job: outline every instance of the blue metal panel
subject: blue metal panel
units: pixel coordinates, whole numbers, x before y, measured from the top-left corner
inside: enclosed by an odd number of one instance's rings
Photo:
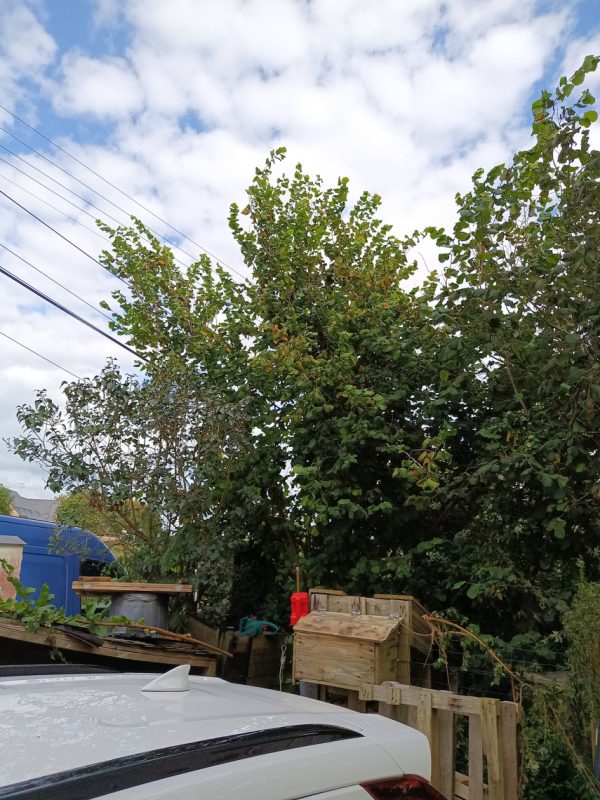
[[[30,596],[36,599],[42,586],[45,582],[54,596],[53,603],[58,607],[62,607],[67,614],[75,614],[80,612],[80,599],[71,589],[71,583],[81,575],[81,562],[89,560],[109,563],[115,560],[114,556],[95,534],[76,528],[67,528],[43,521],[11,517],[0,515],[0,535],[17,535],[25,542],[20,580],[23,585],[37,590]]]

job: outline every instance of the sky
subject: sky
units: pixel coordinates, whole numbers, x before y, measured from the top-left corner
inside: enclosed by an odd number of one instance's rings
[[[331,183],[346,175],[356,195],[365,189],[383,196],[382,216],[399,235],[427,225],[448,226],[453,224],[455,192],[467,190],[471,173],[507,160],[529,141],[530,104],[542,87],[554,87],[560,75],[572,72],[588,53],[600,55],[600,0],[448,0],[52,0],[0,0],[0,106],[0,210],[0,266],[107,331],[107,320],[93,309],[115,289],[114,279],[94,261],[107,242],[93,224],[96,217],[125,224],[131,213],[184,249],[175,252],[186,263],[205,248],[233,270],[247,274],[226,222],[230,202],[241,202],[255,170],[273,147],[286,146],[290,168],[297,162]],[[117,357],[124,370],[133,371],[133,359],[119,347],[75,321],[0,272],[0,439],[18,434],[16,407],[34,400],[36,390],[45,389],[59,402],[61,381],[98,374],[107,357]],[[23,462],[0,443],[0,482],[27,497],[49,497],[42,469]],[[420,253],[423,270],[436,266]],[[10,111],[47,138],[18,122]],[[168,224],[190,237],[184,241]]]

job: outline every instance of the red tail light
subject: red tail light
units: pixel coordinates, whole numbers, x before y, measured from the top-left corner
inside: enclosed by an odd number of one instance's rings
[[[362,786],[374,800],[446,800],[442,794],[432,787],[430,783],[425,779],[415,775],[405,775],[401,777],[363,784]]]

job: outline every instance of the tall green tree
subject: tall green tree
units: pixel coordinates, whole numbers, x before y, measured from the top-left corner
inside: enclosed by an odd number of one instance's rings
[[[575,588],[581,564],[590,577],[597,578],[600,565],[600,463],[597,456],[600,443],[600,153],[590,147],[589,127],[598,117],[589,91],[570,99],[599,60],[591,55],[569,81],[563,78],[553,94],[545,91],[533,106],[533,146],[516,154],[512,163],[474,174],[472,191],[457,198],[459,218],[451,234],[430,231],[442,249],[443,272],[436,300],[436,322],[449,335],[439,352],[440,376],[436,408],[445,401],[449,422],[457,432],[447,447],[455,461],[435,499],[445,510],[446,537],[451,536],[442,565],[445,575],[456,581],[451,588],[438,571],[441,584],[459,596],[445,592],[444,600],[459,601],[471,616],[486,621],[490,629],[509,637],[537,626],[540,631],[553,629]]]
[[[425,389],[437,378],[430,359],[440,335],[431,324],[430,292],[407,292],[401,285],[417,268],[406,255],[413,240],[399,240],[378,217],[380,197],[365,193],[354,203],[350,203],[348,181],[342,178],[334,187],[325,187],[320,178],[310,178],[298,164],[292,176],[276,172],[284,151],[277,151],[256,174],[244,208],[233,205],[229,223],[254,280],[247,288],[247,312],[253,331],[248,381],[266,401],[265,409],[286,451],[290,471],[286,479],[292,489],[289,508],[296,544],[296,556],[313,583],[333,583],[351,591],[368,591],[381,582],[384,562],[400,549],[409,549],[427,539],[415,509],[405,502],[415,489],[396,475],[406,450],[422,442],[426,429],[420,411]]]
[[[190,580],[198,592],[205,615],[222,620],[227,613],[236,549],[246,533],[247,508],[234,477],[246,446],[244,409],[205,387],[202,392],[187,383],[185,374],[158,374],[150,381],[122,375],[116,363],[110,360],[100,375],[93,379],[73,382],[64,386],[65,406],[64,411],[42,390],[33,404],[20,406],[17,415],[26,434],[12,442],[17,455],[45,466],[48,474],[47,486],[55,492],[85,492],[96,510],[120,523],[121,558],[130,578],[158,581]]]

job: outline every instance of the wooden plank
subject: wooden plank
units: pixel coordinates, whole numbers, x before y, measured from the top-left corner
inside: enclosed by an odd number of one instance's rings
[[[372,596],[376,599],[403,600],[403,601],[416,602],[414,596],[409,595],[397,594],[388,594],[376,593]]]
[[[502,729],[501,740],[503,752],[504,780],[504,788],[506,800],[518,800],[518,760],[517,737],[518,715],[518,704],[511,702],[501,702],[501,725]]]
[[[482,742],[481,719],[478,714],[473,714],[469,716],[469,734],[468,767],[469,773],[468,778],[469,800],[483,800],[483,755]]]
[[[333,613],[351,613],[354,605],[357,598],[351,596],[333,595],[329,595],[327,599],[327,610]]]
[[[209,626],[193,617],[189,616],[187,620],[187,626],[189,631],[193,637],[201,640],[215,647],[219,647],[220,633],[219,629]]]
[[[302,660],[296,660],[294,671],[294,679],[324,684],[329,686],[357,690],[363,681],[365,676],[365,672],[360,670],[351,664],[340,664],[335,662],[331,662],[319,665],[311,665],[310,668],[305,667]]]
[[[390,616],[390,603],[388,599],[366,598],[366,614],[377,616]]]
[[[192,593],[193,587],[189,584],[161,584],[139,583],[131,582],[127,583],[114,581],[106,582],[89,581],[85,578],[72,582],[72,589],[79,594],[107,594],[129,592],[133,592],[138,593],[142,592],[178,594],[185,593]]]
[[[381,684],[387,681],[399,681],[398,658],[398,641],[391,639],[389,641],[377,644],[374,648],[375,661],[374,678],[373,682],[376,684]],[[400,670],[400,674],[404,675],[407,672]],[[399,680],[404,684],[411,681]]]
[[[501,713],[500,701],[488,698],[480,698],[481,710],[482,740],[483,750],[487,765],[488,785],[488,800],[505,800],[504,783],[504,768],[502,754]]]
[[[371,642],[383,642],[389,639],[399,628],[400,620],[368,615],[362,615],[356,616],[350,613],[325,611],[321,612],[314,611],[298,620],[294,628],[294,633],[308,634],[346,639],[353,639]]]
[[[328,637],[317,637],[295,632],[294,639],[294,679],[326,684],[343,688],[358,689],[362,682],[371,682],[373,677],[374,663],[373,645],[369,642],[349,641]]]
[[[348,705],[347,707],[351,710],[366,713],[366,702],[360,699],[358,691],[350,690],[348,693]]]
[[[417,729],[417,711],[416,707],[412,706],[405,706],[406,711],[406,715],[405,724],[413,728]]]
[[[117,642],[105,640],[102,645],[93,648],[59,631],[45,629],[44,632],[31,633],[25,630],[24,626],[16,621],[0,619],[0,638],[6,638],[49,647],[48,634],[51,633],[53,645],[60,650],[84,653],[93,652],[94,656],[103,656],[125,660],[176,665],[189,663],[193,667],[201,668],[206,675],[215,676],[217,659],[215,655],[195,653],[193,648],[175,651],[168,651],[157,646],[147,647],[124,641]]]
[[[433,722],[433,715],[432,696],[430,692],[426,690],[418,690],[418,698],[416,706],[416,728],[426,735],[429,741],[432,752],[434,749]]]
[[[345,592],[341,590],[337,590],[323,587],[313,587],[309,589],[309,595],[316,594],[320,594],[326,596],[345,596]]]
[[[434,714],[434,748],[432,752],[432,764],[434,768],[432,776],[432,783],[444,796],[450,798],[454,796],[455,773],[455,754],[456,746],[455,735],[456,729],[454,712],[450,711],[436,710]]]
[[[471,800],[469,782],[469,777],[459,772],[455,772],[454,795],[448,796],[451,798],[453,797],[459,800]]]
[[[298,657],[307,660],[314,658],[317,662],[321,660],[336,660],[345,661],[352,660],[368,666],[373,670],[374,664],[374,647],[371,642],[346,640],[336,637],[322,637],[296,632],[294,636],[294,645]]]
[[[421,691],[427,691],[431,693],[433,709],[450,710],[462,714],[480,714],[480,698],[468,696],[457,695],[447,691],[437,690],[424,690],[418,687],[397,683],[388,683],[383,686],[372,685],[371,687],[361,687],[361,691],[370,695],[367,699],[378,701],[389,702],[411,706],[417,706]],[[389,701],[389,691],[391,686],[397,687],[398,694],[395,701]]]
[[[411,678],[411,663],[410,640],[405,630],[403,629],[398,633],[397,667],[395,680],[403,684],[409,685],[412,683]]]
[[[309,593],[309,611],[324,611],[328,610],[328,598],[327,594],[319,592]]]

